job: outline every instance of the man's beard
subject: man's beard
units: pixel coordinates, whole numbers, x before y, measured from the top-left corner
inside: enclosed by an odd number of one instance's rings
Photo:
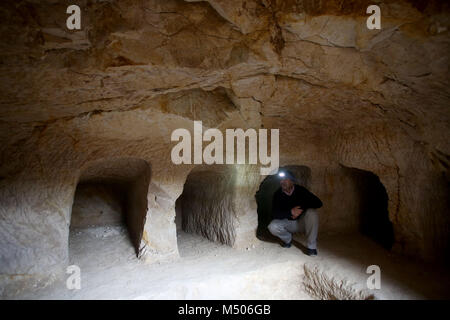
[[[294,185],[283,185],[281,186],[283,191],[288,193],[292,190],[293,186]]]

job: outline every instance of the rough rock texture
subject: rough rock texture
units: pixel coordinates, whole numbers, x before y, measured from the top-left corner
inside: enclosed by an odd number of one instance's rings
[[[112,185],[84,183],[86,184],[79,184],[75,193],[71,216],[70,228],[82,228],[90,226],[98,226],[117,225],[123,223],[124,213],[125,192],[120,187]]]
[[[345,279],[337,279],[324,272],[316,265],[305,264],[304,267],[303,283],[302,284],[305,291],[312,297],[316,299],[329,300],[371,300],[375,297],[366,290],[357,290]]]
[[[441,260],[449,251],[449,228],[448,171],[450,158],[449,129],[449,6],[443,1],[381,1],[382,30],[367,30],[366,23],[368,1],[256,1],[233,0],[186,1],[174,0],[78,1],[82,11],[82,31],[66,30],[66,3],[54,0],[29,1],[3,1],[0,5],[0,163],[0,274],[5,282],[21,277],[34,278],[63,272],[67,264],[69,222],[76,186],[91,163],[113,158],[141,160],[151,166],[151,174],[145,174],[140,193],[147,191],[147,207],[144,228],[136,231],[142,255],[149,262],[178,257],[174,207],[193,165],[173,165],[170,159],[170,133],[177,128],[193,129],[192,120],[202,120],[205,128],[280,128],[280,165],[302,165],[311,168],[311,188],[325,203],[320,212],[322,230],[345,232],[356,227],[357,221],[347,210],[357,196],[341,165],[375,173],[385,187],[389,198],[388,209],[395,236],[394,251],[420,258]],[[225,169],[236,173],[227,188],[233,208],[234,245],[252,242],[257,225],[256,206],[253,196],[262,180],[257,166],[236,166]]]
[[[18,299],[202,299],[232,299],[236,300],[271,299],[283,300],[324,299],[433,299],[444,299],[450,296],[450,279],[446,267],[436,269],[436,265],[419,264],[400,256],[394,256],[369,239],[357,233],[331,236],[321,236],[319,256],[311,257],[304,255],[296,243],[288,250],[281,249],[278,243],[262,242],[258,246],[238,250],[192,233],[179,232],[177,241],[181,258],[174,262],[147,264],[137,259],[125,228],[119,226],[82,228],[70,234],[70,263],[78,266],[82,269],[81,290],[67,290],[66,279],[55,282],[43,289],[36,287],[26,290],[19,288],[4,291],[2,297]],[[375,262],[381,267],[380,289],[368,289],[366,268]]]
[[[228,166],[219,166],[218,173],[207,167],[202,171],[195,169],[190,173],[185,184],[181,201],[182,229],[187,232],[200,234],[212,241],[216,241],[224,244],[233,245],[235,241],[235,229],[234,222],[236,215],[234,211],[233,202],[235,187],[236,173],[233,167],[230,171]]]

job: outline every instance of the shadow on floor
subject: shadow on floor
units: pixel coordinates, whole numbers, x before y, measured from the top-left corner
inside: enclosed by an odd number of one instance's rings
[[[271,243],[275,243],[279,244],[281,248],[283,247],[281,247],[283,243],[280,239],[274,236],[266,229],[267,230],[258,230],[257,234],[257,238],[261,241]],[[292,241],[292,245],[302,251],[302,253],[306,255],[307,251],[307,249],[303,244],[298,241],[294,239]]]
[[[343,268],[350,266],[359,273],[365,274],[366,268],[371,265],[378,265],[382,273],[382,279],[401,292],[405,292],[405,299],[412,294],[419,299],[450,299],[450,277],[448,274],[448,267],[438,264],[430,263],[397,254],[384,248],[367,237],[358,233],[353,234],[345,234],[333,235],[321,234],[318,243],[318,255],[324,263],[341,264]],[[273,235],[267,230],[258,230],[257,237],[260,241],[279,244],[281,250],[290,250],[281,247],[282,241]],[[306,247],[294,238],[292,244],[306,255]]]

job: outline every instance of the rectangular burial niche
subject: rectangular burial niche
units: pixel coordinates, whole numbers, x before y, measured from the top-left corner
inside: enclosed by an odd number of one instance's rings
[[[272,200],[274,194],[280,186],[280,180],[277,174],[267,176],[263,181],[262,181],[258,190],[255,195],[257,206],[258,221],[257,236],[260,240],[275,240],[274,236],[270,234],[267,228],[272,219]],[[294,165],[290,165],[288,166],[280,167],[279,171],[287,170],[294,174],[297,180],[295,183],[309,189],[311,180],[311,170],[308,166]]]
[[[385,188],[381,182],[378,176],[371,172],[355,168],[348,167],[341,165],[346,175],[349,176],[355,187],[356,194],[355,198],[358,212],[359,230],[362,234],[368,237],[386,249],[390,250],[394,243],[394,236],[393,225],[389,219],[388,204],[388,196]]]
[[[150,169],[147,163],[142,159],[114,159],[98,161],[90,165],[82,174],[75,193],[72,209],[69,233],[69,257],[70,263],[82,266],[94,266],[98,264],[114,264],[123,259],[136,259],[139,255],[139,251],[147,209],[147,195],[150,176]]]
[[[188,254],[189,246],[185,241],[198,241],[188,234],[192,234],[200,235],[207,240],[225,245],[232,246],[235,239],[234,224],[235,216],[233,206],[233,197],[235,190],[236,173],[235,169],[228,166],[214,165],[200,166],[193,169],[189,174],[184,185],[183,192],[176,201],[175,207],[176,215],[175,219],[179,252],[181,256]]]
[[[70,263],[85,267],[91,263],[98,263],[98,261],[108,261],[115,256],[118,258],[118,255],[135,256],[135,251],[126,225],[127,205],[126,201],[127,195],[127,184],[115,181],[93,181],[79,183],[76,190],[72,211],[69,233],[69,257]]]

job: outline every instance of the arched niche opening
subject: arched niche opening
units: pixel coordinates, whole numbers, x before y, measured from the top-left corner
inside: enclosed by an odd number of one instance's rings
[[[235,190],[236,173],[235,169],[229,166],[213,165],[205,165],[194,168],[187,177],[182,193],[176,201],[176,216],[175,220],[177,228],[177,234],[178,246],[181,256],[183,256],[183,239],[189,234],[194,234],[199,235],[210,241],[231,246],[235,243],[235,215],[233,205],[233,198]]]
[[[359,231],[363,234],[387,249],[391,249],[394,243],[394,235],[393,226],[389,218],[388,205],[388,195],[385,188],[381,182],[378,176],[371,172],[355,168],[348,167],[341,165],[345,173],[353,181],[355,195],[353,197],[357,211]]]
[[[280,181],[278,175],[268,175],[261,183],[258,190],[255,195],[257,206],[258,222],[257,237],[261,239],[266,239],[272,237],[267,228],[272,219],[272,198],[277,189],[280,188]],[[310,188],[311,178],[311,170],[308,166],[292,165],[280,167],[280,170],[288,170],[294,174],[296,178],[296,183],[308,189]]]
[[[147,210],[147,196],[151,173],[149,164],[144,160],[133,158],[111,158],[93,162],[87,165],[81,173],[75,194],[72,208],[69,232],[69,259],[75,255],[79,258],[111,254],[109,256],[131,253],[138,257],[140,256],[140,247]]]

